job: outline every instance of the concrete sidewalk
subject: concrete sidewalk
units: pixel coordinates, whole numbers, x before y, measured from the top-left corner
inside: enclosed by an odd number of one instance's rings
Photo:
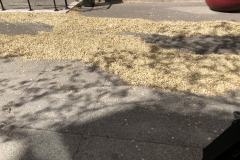
[[[0,136],[1,142],[0,146],[1,154],[0,159],[8,160],[23,159],[73,159],[107,159],[170,159],[174,160],[181,159],[201,159],[202,152],[202,148],[208,144],[230,125],[233,119],[232,112],[239,107],[239,103],[236,97],[218,97],[211,99],[194,95],[185,95],[157,90],[146,87],[133,88],[114,75],[104,72],[95,66],[90,66],[79,61],[22,61],[17,58],[6,59],[1,57],[1,68],[0,73],[1,77],[0,84],[2,95],[0,99],[0,103],[2,108],[0,117],[1,125]]]
[[[240,12],[236,13],[226,13],[213,11],[209,9],[205,2],[161,2],[157,3],[122,3],[118,4],[104,3],[97,3],[94,8],[88,7],[81,7],[81,14],[86,16],[95,17],[102,17],[123,18],[140,18],[147,19],[155,21],[200,21],[221,20],[240,21]]]
[[[237,90],[227,95],[211,98],[187,93],[182,94],[144,87],[133,88],[123,81],[118,76],[103,71],[99,68],[80,61],[50,61],[46,60],[34,61],[21,61],[17,56],[7,58],[0,58],[0,107],[0,160],[21,160],[25,159],[32,160],[39,159],[60,160],[68,160],[72,159],[79,160],[99,159],[106,160],[114,159],[185,160],[200,160],[202,156],[202,148],[206,146],[229,126],[233,119],[232,112],[239,109],[240,90]],[[13,35],[22,33],[34,34],[39,30],[51,31],[50,26],[43,26],[39,29],[35,28],[30,32],[23,31],[29,27],[23,26],[19,31],[12,34],[2,29],[4,25],[0,23],[1,34],[9,34]],[[94,10],[82,13],[87,16],[93,16],[98,13]],[[119,4],[118,8],[126,9],[127,4]],[[135,12],[127,13],[134,18],[138,17]],[[118,17],[117,13],[110,10],[113,17]],[[104,13],[99,9],[99,15]],[[191,3],[185,3],[186,7]],[[131,6],[136,4],[129,4]]]

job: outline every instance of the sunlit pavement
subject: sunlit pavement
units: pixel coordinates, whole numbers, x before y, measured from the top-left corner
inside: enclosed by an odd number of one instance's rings
[[[111,3],[98,3],[93,7],[81,7],[81,14],[86,16],[93,17],[101,17],[124,18],[140,18],[147,19],[155,21],[199,21],[222,20],[236,21],[239,22],[240,20],[240,11],[235,13],[226,13],[213,11],[209,9],[205,2],[160,2],[156,3],[121,3],[117,4]]]
[[[131,87],[117,76],[103,71],[99,67],[78,61],[50,61],[46,60],[34,61],[21,61],[18,57],[0,58],[0,104],[1,108],[0,115],[0,160],[45,159],[82,159],[143,159],[200,160],[202,156],[202,149],[225,130],[231,123],[233,119],[232,112],[239,109],[240,92],[236,90],[229,94],[212,98],[186,93],[173,93],[147,87]],[[88,15],[97,13],[101,16],[102,10],[83,13]],[[120,8],[126,9],[127,4],[118,4]],[[36,34],[34,28],[29,34]],[[112,11],[111,16],[118,15]],[[141,4],[148,7],[152,4]],[[174,2],[170,7],[176,7]],[[156,8],[162,5],[156,4]],[[52,29],[46,26],[46,30]],[[194,13],[187,13],[193,15]]]

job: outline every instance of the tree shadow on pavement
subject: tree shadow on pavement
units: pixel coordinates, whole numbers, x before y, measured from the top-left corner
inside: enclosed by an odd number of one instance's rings
[[[232,111],[239,109],[238,92],[234,91],[226,97],[222,96],[211,98],[188,93],[184,94],[156,90],[146,87],[139,87],[134,89],[121,80],[116,76],[112,74],[104,72],[98,67],[82,63],[79,61],[66,61],[62,62],[50,62],[46,68],[43,67],[43,71],[39,71],[39,75],[35,77],[34,83],[27,85],[26,89],[20,88],[23,92],[15,99],[2,104],[0,139],[1,140],[0,151],[4,150],[2,156],[18,159],[123,159],[139,158],[150,159],[185,159],[200,159],[201,155],[201,148],[205,146],[209,143],[228,127],[233,119]],[[26,80],[21,80],[16,84],[5,83],[0,86],[6,90],[11,90],[13,84],[15,89]],[[11,106],[11,111],[5,111]],[[33,74],[29,70],[27,74]]]
[[[154,34],[152,35],[141,35],[140,37],[147,43],[151,43],[156,44],[163,48],[170,49],[182,49],[185,51],[192,52],[196,54],[201,54],[201,55],[214,53],[217,54],[225,53],[238,54],[240,53],[240,46],[237,44],[240,44],[240,39],[239,37],[225,36],[203,36],[183,37],[185,36],[172,37],[161,35]]]

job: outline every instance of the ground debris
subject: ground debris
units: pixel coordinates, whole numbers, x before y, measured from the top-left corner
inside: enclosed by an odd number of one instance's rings
[[[1,21],[28,23],[39,22],[55,26],[53,32],[39,32],[36,36],[28,35],[22,35],[12,36],[0,34],[0,56],[20,56],[24,59],[28,60],[39,59],[56,59],[61,60],[65,59],[76,60],[82,60],[99,66],[106,71],[116,74],[125,81],[134,86],[143,85],[170,91],[188,92],[208,96],[215,96],[220,94],[224,94],[232,90],[236,90],[240,85],[240,55],[226,54],[216,54],[200,55],[189,52],[176,49],[165,49],[153,44],[147,44],[139,37],[132,35],[124,35],[118,34],[124,32],[154,34],[158,34],[170,36],[196,36],[200,35],[219,36],[240,36],[240,23],[227,21],[179,22],[156,22],[140,19],[99,18],[81,16],[78,10],[76,9],[64,15],[45,13],[1,13]]]

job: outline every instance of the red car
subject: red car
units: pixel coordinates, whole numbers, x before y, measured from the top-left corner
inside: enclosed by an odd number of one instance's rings
[[[240,11],[240,0],[205,0],[207,4],[211,10],[227,12],[233,12]]]

